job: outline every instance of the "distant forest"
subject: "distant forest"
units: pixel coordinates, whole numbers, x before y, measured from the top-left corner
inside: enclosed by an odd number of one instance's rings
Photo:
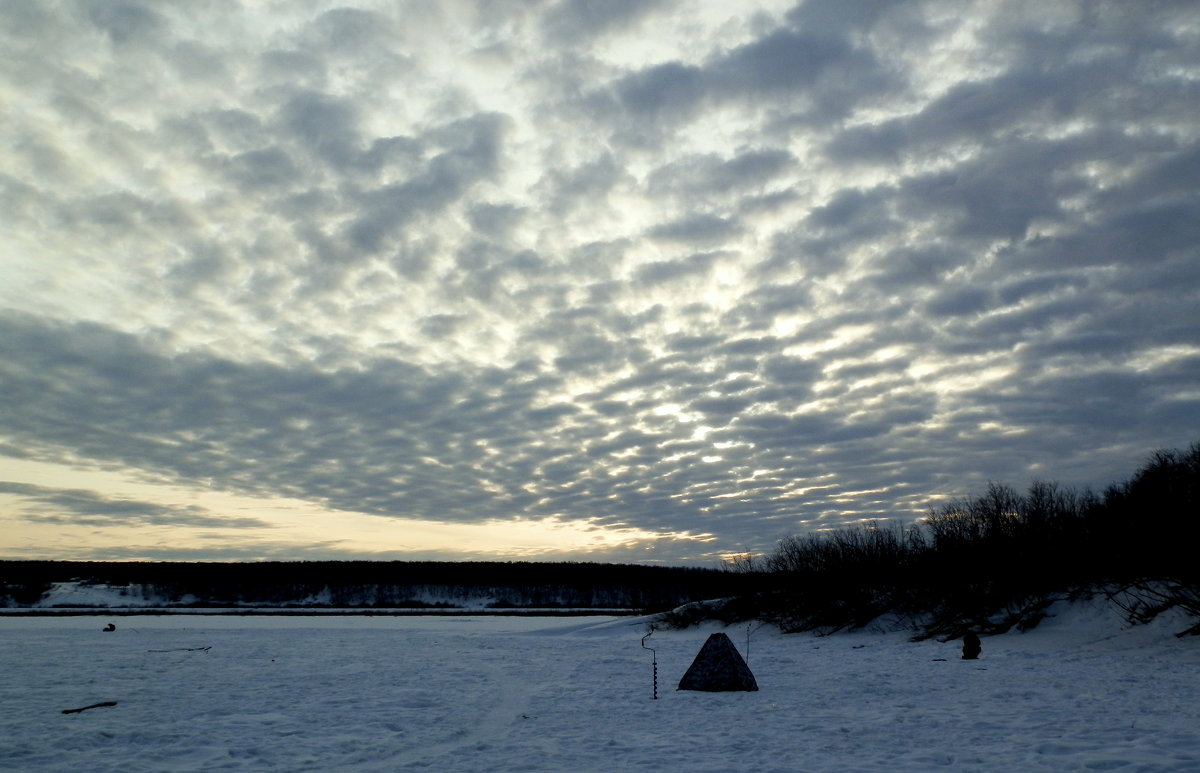
[[[786,630],[827,632],[861,627],[885,617],[914,631],[916,638],[956,638],[969,631],[987,635],[1035,627],[1056,600],[1103,596],[1119,606],[1130,623],[1146,622],[1169,610],[1182,611],[1192,624],[1179,634],[1200,635],[1200,442],[1185,450],[1157,451],[1127,482],[1111,484],[1102,494],[1063,488],[1053,483],[1035,482],[1023,493],[993,482],[984,493],[932,508],[924,519],[908,524],[874,522],[787,538],[768,556],[742,556],[729,566],[755,579],[756,589],[724,602],[694,605],[668,616],[674,624],[684,625],[710,617],[726,621],[769,620]]]
[[[601,608],[643,613],[667,610],[690,602],[748,591],[753,578],[715,569],[591,563],[481,562],[403,562],[325,561],[234,563],[204,562],[122,562],[0,561],[0,606],[19,607],[38,603],[58,581],[108,586],[133,599],[159,599],[173,607],[331,607],[385,609],[453,608],[466,599],[487,598],[492,609]]]
[[[603,608],[661,615],[662,624],[683,626],[714,618],[727,623],[756,620],[774,623],[785,631],[829,632],[862,627],[880,620],[908,627],[916,638],[955,638],[970,630],[984,635],[1035,627],[1055,601],[1101,596],[1118,605],[1131,623],[1146,622],[1169,610],[1182,611],[1192,624],[1180,634],[1200,634],[1200,442],[1185,450],[1157,451],[1128,481],[1112,484],[1100,494],[1037,480],[1024,492],[992,482],[984,493],[932,507],[924,518],[912,523],[872,522],[785,538],[768,555],[739,557],[716,569],[585,563],[484,562],[297,562],[213,563],[0,561],[0,606],[25,607],[41,602],[56,581],[103,585],[143,600],[158,599],[169,605],[198,607],[313,606],[377,609],[453,608],[464,599],[488,599],[493,609]]]

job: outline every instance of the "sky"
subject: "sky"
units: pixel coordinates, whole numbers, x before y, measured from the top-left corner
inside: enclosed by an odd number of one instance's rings
[[[21,2],[0,2],[0,558],[184,560],[444,559],[613,561],[713,566],[729,554],[769,551],[780,538],[875,519],[908,522],[996,480],[1023,491],[1035,479],[1097,490],[1128,477],[1155,451],[1200,441],[1200,6],[1190,2],[1102,2],[560,0]]]

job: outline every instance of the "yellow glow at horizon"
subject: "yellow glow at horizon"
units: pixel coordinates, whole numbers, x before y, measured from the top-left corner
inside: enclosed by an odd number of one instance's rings
[[[0,479],[58,490],[85,490],[114,501],[148,502],[171,507],[200,507],[212,514],[210,521],[195,525],[124,523],[117,517],[105,522],[82,518],[79,524],[47,523],[23,519],[20,511],[31,509],[21,495],[0,494],[0,527],[6,538],[0,546],[0,558],[63,557],[129,547],[129,559],[140,558],[139,550],[150,554],[170,548],[216,554],[235,547],[241,560],[259,548],[265,557],[285,557],[291,547],[298,558],[308,558],[310,547],[322,551],[323,556],[368,557],[372,555],[517,558],[586,553],[659,540],[711,541],[711,535],[654,532],[627,526],[601,527],[590,521],[568,521],[557,519],[491,519],[476,523],[456,523],[328,510],[315,503],[283,498],[263,499],[231,493],[133,480],[118,471],[73,468],[62,465],[0,457]],[[261,527],[238,525],[236,520],[250,518],[264,521]],[[221,526],[222,517],[230,518],[230,526]]]

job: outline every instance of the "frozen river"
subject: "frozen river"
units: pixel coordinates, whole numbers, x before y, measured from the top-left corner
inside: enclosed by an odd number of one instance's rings
[[[0,618],[0,770],[25,771],[400,771],[872,771],[1198,771],[1200,762],[1200,640],[1173,638],[1171,623],[1128,630],[1104,606],[1065,607],[1034,632],[984,639],[981,660],[962,661],[958,642],[909,642],[904,633],[857,633],[820,637],[755,630],[749,641],[749,662],[761,691],[719,694],[674,691],[674,687],[711,631],[724,630],[745,653],[747,626],[656,632],[647,643],[657,647],[660,698],[653,701],[651,654],[639,645],[648,623],[640,618],[402,617],[249,617],[195,616]],[[104,702],[117,703],[71,714],[62,711]]]

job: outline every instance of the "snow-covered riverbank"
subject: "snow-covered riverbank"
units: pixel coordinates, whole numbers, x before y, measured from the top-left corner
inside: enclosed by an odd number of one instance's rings
[[[334,605],[328,586],[320,593],[290,601],[266,602],[260,599],[227,606],[189,595],[174,599],[164,597],[153,588],[140,585],[117,586],[101,583],[70,581],[50,583],[47,591],[36,601],[0,606],[0,616],[134,615],[175,614],[230,615],[452,615],[531,615],[535,616],[622,615],[640,614],[641,609],[627,604],[604,606],[603,601],[623,600],[620,592],[594,594],[600,602],[588,607],[573,606],[579,600],[567,591],[533,591],[547,605],[539,607],[529,602],[530,590],[501,586],[484,589],[429,585],[407,587],[400,603],[388,603],[379,598],[387,593],[377,588],[362,591],[350,606]],[[514,597],[523,603],[513,603]]]
[[[117,631],[103,632],[109,617],[0,618],[0,769],[17,771],[442,771],[678,770],[699,771],[973,771],[1200,771],[1200,640],[1174,638],[1171,619],[1130,630],[1104,605],[1063,606],[1034,632],[984,639],[981,660],[962,661],[957,642],[909,642],[905,633],[862,632],[824,637],[752,631],[748,659],[761,689],[755,693],[710,694],[673,690],[709,632],[724,629],[745,652],[747,626],[657,632],[649,639],[659,662],[659,700],[652,700],[651,654],[639,646],[647,621],[635,618],[154,616],[116,619]],[[103,702],[117,703],[64,716],[61,711]]]

